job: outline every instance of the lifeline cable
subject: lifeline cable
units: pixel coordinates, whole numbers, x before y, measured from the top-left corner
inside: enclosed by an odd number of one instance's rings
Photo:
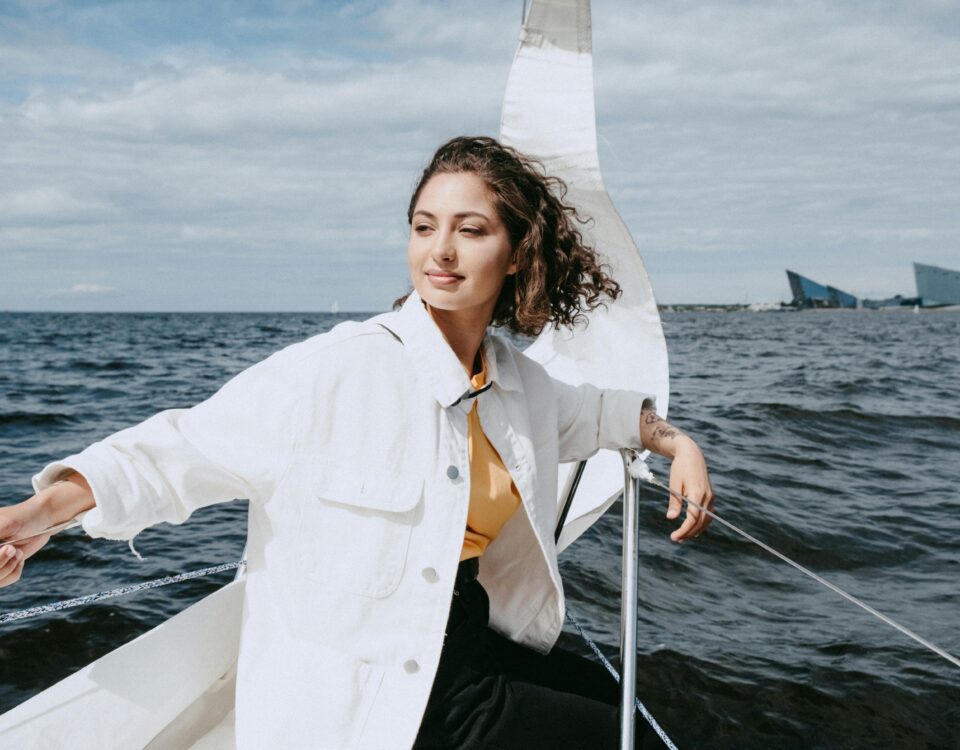
[[[582,626],[572,615],[568,609],[567,617],[594,653],[618,683],[620,682],[620,675],[616,669],[602,652],[597,645],[585,632]],[[670,750],[677,750],[676,746],[638,697],[635,697],[635,705],[651,727]]]
[[[643,479],[649,483],[666,491],[677,499],[687,503],[733,531],[796,569],[810,578],[831,590],[954,665],[960,668],[960,660],[942,648],[936,645],[884,614],[783,554],[704,507],[673,490],[661,480],[657,479],[643,462],[635,460],[630,464],[630,472],[633,477]]]
[[[6,613],[0,615],[0,624],[67,609],[166,585],[238,568],[246,564],[245,559],[235,562],[222,564],[186,573],[161,578],[137,584],[128,585],[107,591]]]

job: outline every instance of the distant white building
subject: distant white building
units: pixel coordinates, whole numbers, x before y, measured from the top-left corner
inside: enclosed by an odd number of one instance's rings
[[[747,309],[752,312],[766,312],[779,311],[782,305],[778,302],[754,302],[749,305]]]

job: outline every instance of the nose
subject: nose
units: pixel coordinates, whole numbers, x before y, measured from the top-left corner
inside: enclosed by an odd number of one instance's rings
[[[435,233],[435,242],[432,250],[432,254],[436,262],[450,263],[456,259],[456,250],[454,240],[454,233],[446,229],[443,229]]]

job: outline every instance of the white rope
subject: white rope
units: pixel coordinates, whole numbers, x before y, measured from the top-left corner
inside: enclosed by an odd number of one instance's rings
[[[241,560],[186,573],[165,577],[142,583],[125,586],[107,591],[6,613],[0,615],[0,624],[85,605],[104,600],[200,577],[238,568],[246,564],[246,560]]]
[[[954,665],[960,668],[960,660],[942,648],[936,645],[832,583],[731,523],[721,518],[715,513],[671,489],[667,484],[653,476],[648,467],[641,461],[634,461],[629,468],[632,476],[644,479],[651,484],[665,490],[676,498],[687,503],[756,545],[795,568],[803,574],[831,590]]]
[[[620,675],[616,669],[605,656],[594,641],[587,635],[582,626],[567,610],[567,617],[598,658],[618,683],[620,682]],[[635,697],[635,705],[641,714],[667,747],[671,750],[677,750],[676,746],[658,723],[639,698]]]

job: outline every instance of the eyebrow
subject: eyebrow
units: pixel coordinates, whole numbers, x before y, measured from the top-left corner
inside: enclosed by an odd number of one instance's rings
[[[454,218],[459,219],[465,218],[471,216],[476,216],[489,221],[489,217],[481,212],[473,211],[468,211],[464,212],[460,212],[454,215]],[[414,212],[413,216],[422,215],[429,219],[436,220],[436,216],[430,212],[422,209],[419,209]]]

